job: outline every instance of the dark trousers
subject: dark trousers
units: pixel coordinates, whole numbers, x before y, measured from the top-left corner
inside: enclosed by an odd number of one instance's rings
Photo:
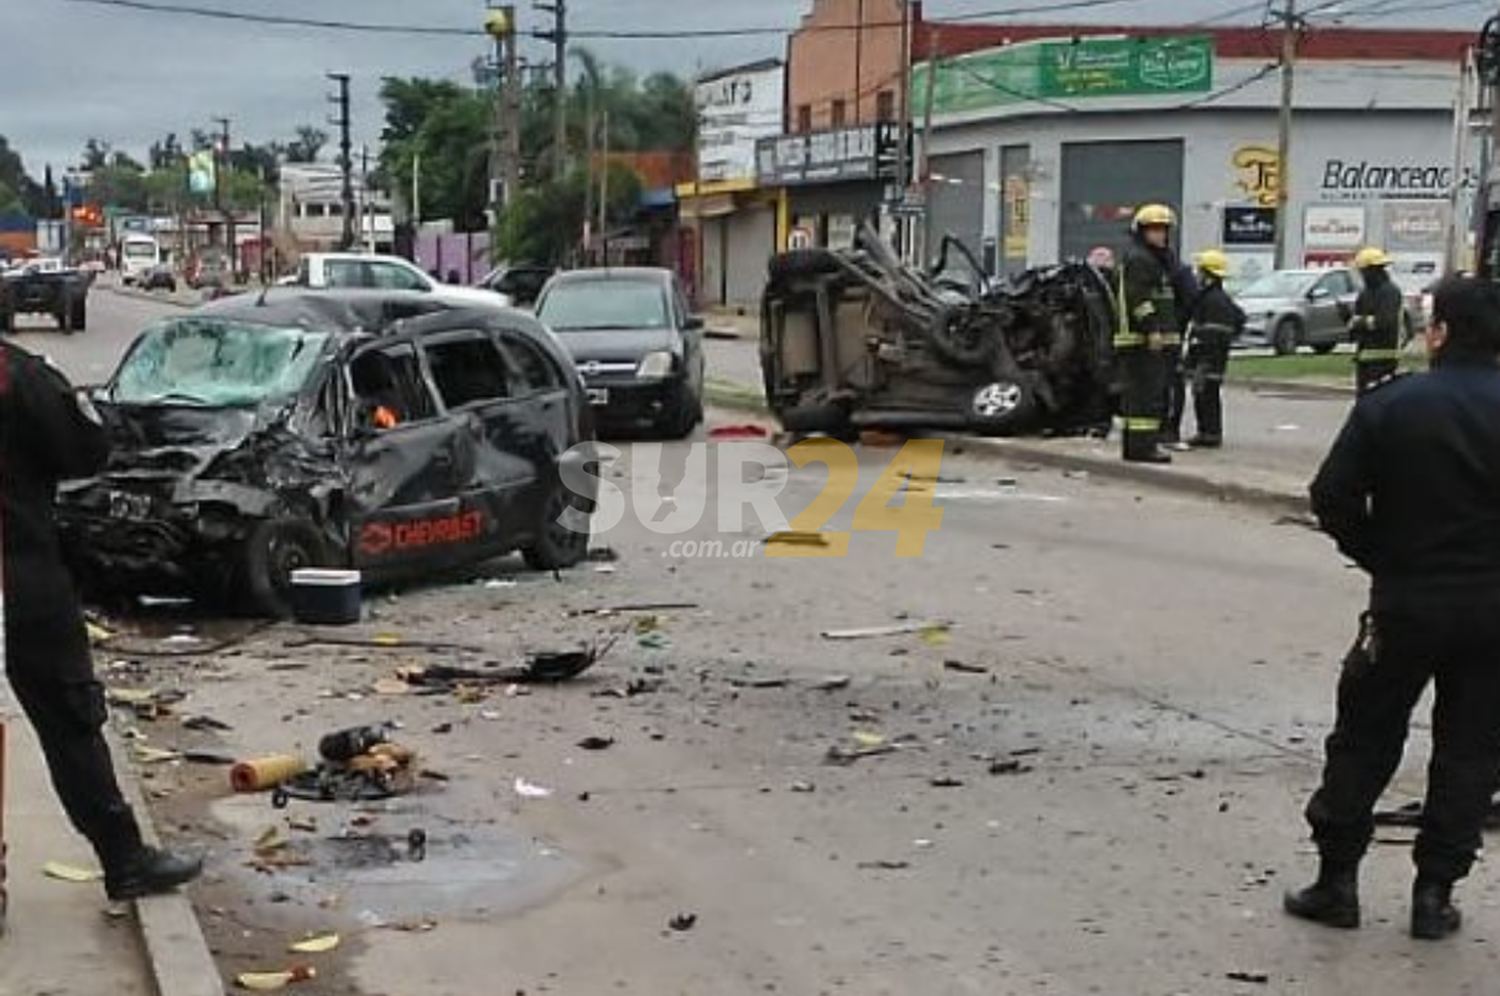
[[[1163,437],[1166,441],[1175,443],[1180,440],[1182,426],[1188,399],[1188,393],[1185,369],[1179,347],[1170,347],[1163,352],[1164,374],[1167,384],[1166,412],[1164,422]]]
[[[1122,382],[1123,454],[1126,459],[1153,452],[1159,446],[1167,394],[1167,369],[1161,352],[1142,348],[1119,350],[1117,354]]]
[[[1229,353],[1227,336],[1207,335],[1195,340],[1189,352],[1188,367],[1191,379],[1196,432],[1197,436],[1210,440],[1223,440],[1222,386],[1225,378]]]
[[[90,842],[106,872],[132,857],[142,845],[138,824],[118,785],[109,749],[101,731],[108,714],[103,688],[95,677],[84,621],[76,611],[61,611],[54,615],[6,620],[6,669],[12,689],[39,738],[57,796],[75,828]]]
[[[1339,680],[1336,726],[1326,743],[1326,760],[1322,784],[1307,806],[1306,816],[1323,859],[1335,863],[1355,863],[1364,855],[1373,834],[1373,809],[1401,762],[1411,713],[1430,680],[1436,683],[1436,697],[1432,720],[1433,746],[1421,827],[1413,855],[1419,875],[1451,883],[1467,876],[1481,843],[1481,830],[1495,786],[1500,783],[1500,621],[1500,597],[1464,599],[1448,596],[1417,606],[1375,612],[1373,654],[1368,659],[1352,653]]]
[[[1398,361],[1391,360],[1360,361],[1356,360],[1356,383],[1357,391],[1361,393],[1380,381],[1396,373],[1398,369]]]

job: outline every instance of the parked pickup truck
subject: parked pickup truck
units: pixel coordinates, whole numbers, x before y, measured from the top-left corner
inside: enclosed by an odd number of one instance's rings
[[[17,316],[23,314],[51,314],[57,321],[59,328],[68,333],[82,331],[86,328],[87,296],[92,280],[91,275],[65,266],[59,260],[32,260],[9,269],[0,275],[0,332],[15,333]]]

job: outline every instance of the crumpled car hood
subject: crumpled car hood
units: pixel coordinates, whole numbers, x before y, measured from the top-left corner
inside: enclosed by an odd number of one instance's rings
[[[112,444],[110,457],[101,477],[106,479],[191,478],[201,475],[218,456],[242,446],[268,424],[262,410],[243,408],[208,408],[177,406],[135,406],[100,404],[100,408],[111,430]]]

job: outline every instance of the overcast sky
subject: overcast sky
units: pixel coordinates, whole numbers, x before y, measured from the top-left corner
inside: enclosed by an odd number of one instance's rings
[[[37,177],[48,162],[59,168],[75,164],[87,137],[98,136],[142,159],[149,143],[172,131],[185,138],[193,128],[211,128],[213,117],[231,117],[236,143],[290,137],[298,124],[314,123],[330,132],[327,72],[348,72],[353,78],[355,141],[376,145],[382,116],[375,94],[382,75],[418,75],[470,81],[470,64],[486,51],[485,39],[339,32],[301,27],[256,25],[59,0],[0,0],[0,129]],[[568,0],[574,29],[658,30],[793,26],[812,0]],[[309,18],[466,28],[483,22],[483,0],[147,0],[152,3]],[[737,39],[678,41],[582,41],[610,60],[645,70],[665,68],[685,74],[784,53],[784,37],[746,37]],[[1093,8],[1027,14],[1019,19],[1050,22],[1170,23],[1205,18],[1257,6],[1246,0],[1086,0]],[[1495,6],[1492,0],[1341,0],[1352,22],[1385,27],[1416,23],[1474,30]],[[1038,0],[928,0],[928,18],[1048,5]],[[524,31],[543,26],[528,0],[516,0]],[[1303,10],[1317,9],[1329,0],[1301,0]],[[545,56],[541,42],[528,42],[533,55]],[[1417,18],[1398,16],[1414,9],[1426,12]],[[1258,22],[1257,12],[1238,17]]]

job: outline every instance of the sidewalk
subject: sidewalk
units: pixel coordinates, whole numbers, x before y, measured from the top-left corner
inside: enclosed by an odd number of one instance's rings
[[[4,809],[9,898],[5,937],[0,938],[0,996],[223,996],[224,988],[187,896],[181,893],[112,906],[105,897],[102,881],[71,883],[44,876],[43,867],[53,861],[83,869],[98,869],[90,847],[70,826],[51,788],[40,747],[7,686],[0,685],[0,718],[6,723]],[[117,771],[149,842],[157,839],[132,766],[117,752]]]

